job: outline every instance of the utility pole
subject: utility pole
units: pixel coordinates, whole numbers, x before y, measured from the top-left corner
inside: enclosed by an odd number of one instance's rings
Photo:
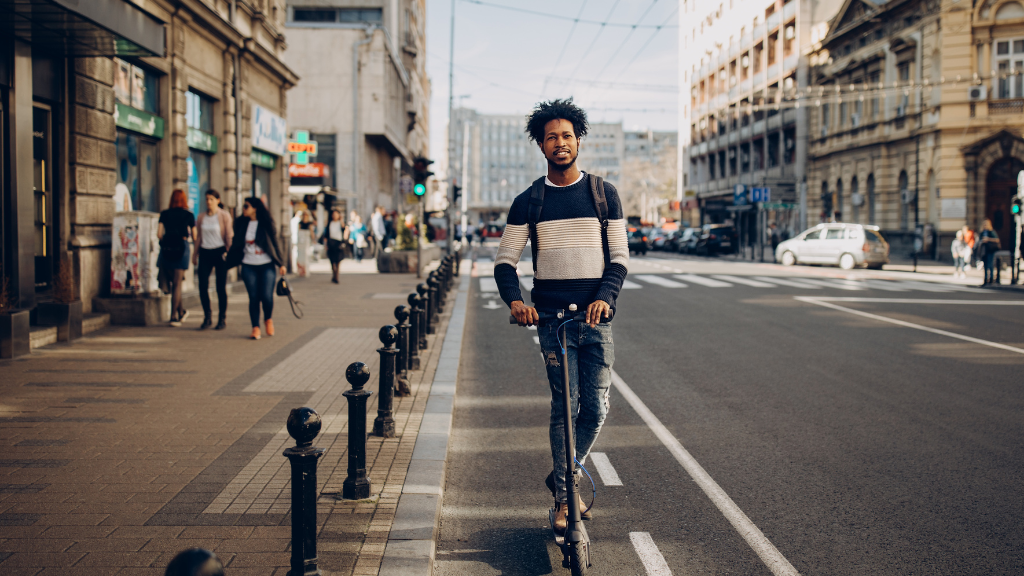
[[[467,242],[466,238],[468,225],[468,216],[467,212],[468,206],[468,202],[467,197],[469,192],[468,181],[468,170],[469,148],[470,129],[469,122],[464,121],[464,130],[462,162],[461,171],[462,173],[460,181],[462,186],[461,209],[461,218],[462,242],[463,247],[467,247]]]
[[[455,8],[456,0],[451,0],[450,42],[449,71],[449,96],[448,119],[448,143],[447,166],[448,187],[447,196],[449,200],[447,210],[448,235],[447,252],[451,254],[454,240],[454,220],[452,216],[454,200],[454,172],[452,165],[454,153],[453,120],[453,104],[454,100],[453,87],[454,48],[455,30]]]

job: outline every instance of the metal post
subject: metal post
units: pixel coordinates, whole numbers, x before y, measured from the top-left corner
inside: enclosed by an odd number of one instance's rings
[[[219,559],[213,552],[199,548],[193,548],[181,552],[174,557],[168,565],[165,572],[165,576],[224,576],[224,570],[223,565]]]
[[[434,300],[434,315],[433,322],[436,323],[439,315],[444,312],[444,293],[442,287],[442,273],[439,268],[428,280],[428,286],[430,287]]]
[[[421,327],[420,298],[417,293],[413,293],[408,296],[407,300],[410,306],[410,319],[411,323],[409,331],[409,340],[410,344],[408,348],[409,353],[408,364],[410,370],[420,370],[420,361],[418,351],[420,349]]]
[[[396,359],[397,351],[394,344],[398,336],[398,329],[392,325],[388,325],[381,328],[379,332],[379,338],[383,346],[377,350],[380,355],[378,415],[374,421],[373,430],[373,435],[388,438],[395,437],[395,425],[392,415],[392,411],[395,383]]]
[[[366,403],[371,393],[362,389],[371,376],[367,366],[360,362],[354,362],[347,367],[346,378],[353,388],[343,393],[348,402],[349,417],[348,426],[348,463],[347,476],[343,483],[343,499],[356,500],[369,498],[371,488],[366,469]]]
[[[317,462],[324,453],[324,449],[312,447],[312,442],[321,430],[322,423],[319,414],[311,408],[305,407],[291,410],[287,423],[287,431],[296,442],[296,446],[286,449],[283,453],[291,462],[292,508],[291,520],[292,526],[292,549],[289,576],[320,576],[316,548],[317,524],[317,483],[316,476]]]
[[[424,266],[422,245],[425,239],[425,228],[423,220],[424,216],[423,197],[420,197],[417,203],[416,237],[417,247],[417,264],[416,277],[421,278]]]
[[[396,307],[394,314],[397,321],[398,337],[397,343],[398,349],[398,354],[396,358],[396,380],[397,386],[396,395],[401,396],[407,396],[411,393],[408,376],[410,353],[409,346],[410,342],[409,333],[410,325],[407,320],[410,316],[410,307],[403,305]]]
[[[430,291],[429,287],[426,283],[422,283],[415,287],[422,300],[421,310],[423,310],[423,321],[421,324],[421,334],[424,343],[422,348],[426,348],[425,341],[425,334],[434,334],[434,329],[431,325],[432,316]]]

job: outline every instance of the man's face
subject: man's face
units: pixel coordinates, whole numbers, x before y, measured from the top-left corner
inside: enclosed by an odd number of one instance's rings
[[[550,167],[562,171],[566,170],[574,164],[578,155],[579,145],[572,123],[564,119],[557,119],[548,122],[545,126],[544,138],[541,147]]]

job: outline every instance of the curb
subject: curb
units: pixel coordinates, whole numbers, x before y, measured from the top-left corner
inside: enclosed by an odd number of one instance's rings
[[[432,575],[435,554],[437,531],[443,497],[446,462],[452,425],[454,402],[465,322],[472,261],[465,259],[460,274],[460,283],[454,303],[409,467],[379,570],[379,576]]]

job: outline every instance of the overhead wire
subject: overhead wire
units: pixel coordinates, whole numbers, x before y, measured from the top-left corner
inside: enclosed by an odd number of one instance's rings
[[[652,0],[651,4],[647,8],[637,21],[636,25],[632,27],[620,45],[612,52],[612,56],[608,59],[600,73],[595,76],[601,78],[612,62],[631,37],[643,20],[652,9],[657,4],[658,0]]]
[[[644,52],[654,39],[658,33],[665,25],[669,21],[675,17],[678,11],[678,5],[665,20],[663,24],[657,27],[655,31],[650,35],[647,41],[638,51],[633,57],[623,68],[619,73],[612,81],[612,84],[619,79],[641,55]]]
[[[461,0],[464,2],[477,5],[536,15],[555,19],[568,20],[578,23],[597,25],[604,27],[641,28],[654,28],[654,25],[636,25],[625,23],[615,23],[608,21],[603,22],[576,17],[576,18],[515,7],[497,4],[480,0]]]
[[[547,85],[551,77],[553,77],[558,68],[567,49],[571,41],[574,32],[579,22],[579,18],[583,13],[586,6],[589,0],[583,0],[578,14],[566,38],[565,43],[562,48],[558,53],[558,57],[550,74],[545,78],[540,95],[541,99],[546,91]]]
[[[576,73],[582,64],[590,54],[593,47],[601,36],[602,31],[604,30],[611,17],[621,0],[616,0],[605,19],[605,23],[603,23],[594,37],[591,43],[583,53],[582,57],[575,67],[572,68],[572,73],[566,82],[567,86],[575,77]]]

